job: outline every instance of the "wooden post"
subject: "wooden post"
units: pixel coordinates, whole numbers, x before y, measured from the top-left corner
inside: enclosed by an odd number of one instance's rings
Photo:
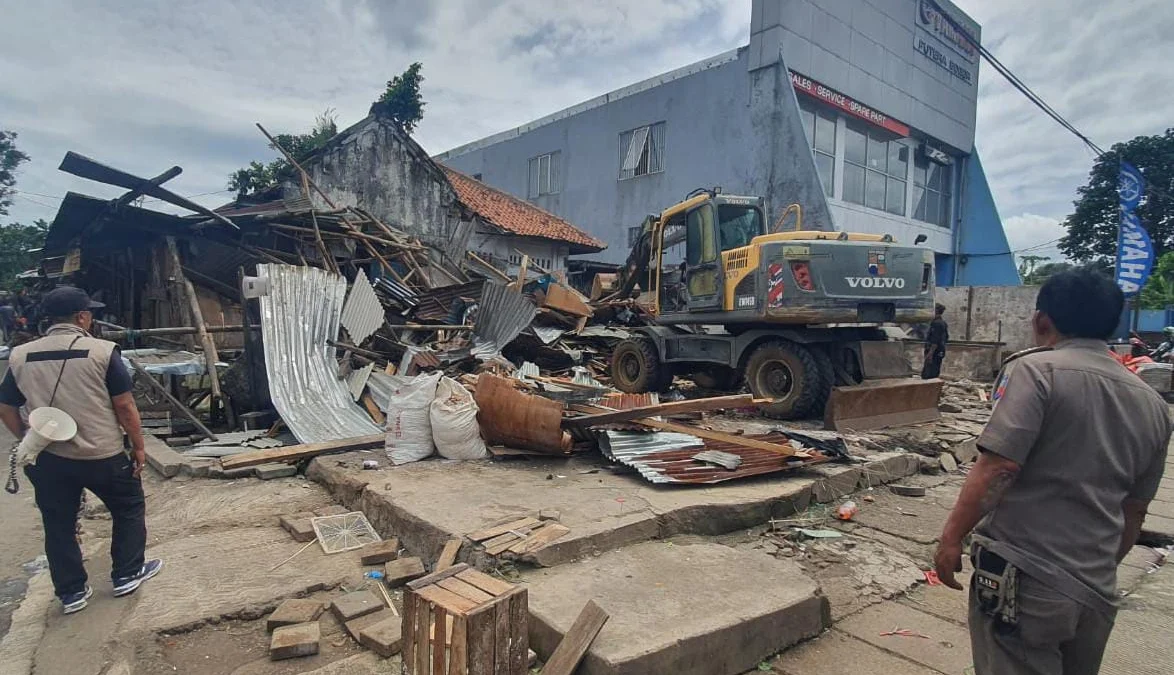
[[[167,388],[158,382],[134,358],[128,358],[133,368],[142,375],[150,386],[161,394],[180,412],[192,422],[200,432],[210,440],[214,441],[218,440],[217,436],[206,427],[199,419],[192,410],[186,407],[167,390]]]
[[[219,379],[215,364],[219,360],[217,350],[213,339],[206,328],[194,286],[190,282],[185,275],[174,237],[167,236],[167,245],[174,273],[188,300],[193,321],[197,330],[203,349],[207,370],[210,376],[212,394],[214,401],[222,397]]]

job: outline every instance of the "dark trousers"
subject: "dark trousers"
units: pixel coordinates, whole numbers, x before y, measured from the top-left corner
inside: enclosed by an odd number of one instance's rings
[[[103,460],[72,460],[41,451],[35,464],[24,469],[35,490],[36,503],[42,515],[45,538],[45,549],[56,594],[60,596],[83,591],[88,578],[83,564],[82,553],[76,537],[76,525],[83,488],[91,491],[106,505],[112,517],[113,529],[111,548],[112,579],[136,575],[143,565],[146,541],[145,500],[141,480],[133,476],[133,463],[123,452]]]
[[[934,349],[925,353],[924,363],[921,375],[921,379],[932,379],[940,376],[942,364],[945,354],[944,349]]]

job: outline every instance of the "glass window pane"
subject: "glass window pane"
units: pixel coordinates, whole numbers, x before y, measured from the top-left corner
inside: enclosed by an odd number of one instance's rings
[[[834,156],[816,152],[815,157],[818,174],[826,195],[833,198],[834,178]]]
[[[686,226],[686,261],[688,266],[695,266],[701,263],[702,256],[702,240],[703,236],[701,224],[700,208],[688,214]]]
[[[943,194],[948,195],[952,193],[952,166],[945,166],[940,167],[941,181],[941,190]]]
[[[539,158],[539,185],[538,194],[550,194],[550,155],[544,155]]]
[[[529,161],[528,197],[534,197],[538,196],[539,182],[539,162],[538,158],[534,158]]]
[[[554,194],[560,192],[561,186],[561,152],[555,152],[550,155],[550,193]]]
[[[816,133],[815,138],[815,149],[819,151],[834,155],[835,149],[836,121],[821,114],[816,117],[815,122]]]
[[[916,185],[925,186],[927,179],[928,160],[921,157],[915,157],[914,168],[913,172],[914,176],[914,181]]]
[[[887,182],[886,203],[885,209],[889,212],[898,215],[905,215],[905,198],[906,182],[892,178],[888,178]]]
[[[918,220],[925,222],[927,221],[927,216],[926,191],[923,187],[915,185],[913,192],[913,200],[914,208],[913,217]]]
[[[868,167],[875,170],[885,171],[887,166],[888,147],[888,143],[877,139],[873,137],[868,137],[867,152]]]
[[[908,160],[908,148],[904,145],[896,142],[892,142],[888,144],[889,153],[888,158],[888,174],[896,178],[906,179]]]
[[[866,160],[866,149],[867,139],[865,134],[851,125],[847,127],[845,138],[845,157],[846,161],[862,165],[864,165]]]
[[[865,175],[866,170],[859,166],[851,164],[845,163],[844,170],[843,201],[859,204],[864,204],[864,189]]]
[[[939,197],[940,201],[940,218],[938,223],[944,227],[952,227],[952,223],[951,200],[949,195],[942,195]]]
[[[931,191],[926,191],[926,222],[940,224],[940,197],[938,193]]]
[[[928,172],[929,176],[927,186],[931,189],[941,191],[941,181],[942,169],[941,165],[931,162],[929,165]]]
[[[866,175],[865,196],[865,206],[876,209],[881,210],[885,209],[885,185],[886,179],[884,175],[880,173],[872,171],[867,171]]]
[[[800,107],[800,115],[804,130],[810,143],[814,145],[814,134],[815,116],[813,111]]]

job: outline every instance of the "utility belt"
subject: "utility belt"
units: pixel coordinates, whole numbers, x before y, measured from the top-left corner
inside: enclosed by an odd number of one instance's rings
[[[975,543],[972,548],[972,562],[975,570],[972,578],[973,590],[978,607],[982,612],[996,621],[996,629],[1010,632],[1018,626],[1018,582],[1019,570],[1002,557]]]

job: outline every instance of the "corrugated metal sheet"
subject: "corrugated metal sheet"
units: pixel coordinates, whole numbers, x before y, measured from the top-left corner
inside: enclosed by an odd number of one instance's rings
[[[416,307],[419,301],[413,290],[395,280],[384,278],[379,278],[374,281],[374,286],[377,292],[386,303],[403,310],[410,309]]]
[[[749,448],[734,444],[700,439],[689,435],[665,432],[649,433],[618,431],[605,431],[599,435],[600,449],[607,457],[635,469],[648,481],[660,484],[713,484],[753,476],[773,473],[830,461],[833,456],[812,450],[809,458],[784,457],[768,450]],[[700,448],[734,454],[742,459],[741,465],[734,471],[693,460]],[[782,445],[791,442],[787,435],[777,432],[747,437]]]
[[[345,279],[316,268],[268,264],[259,264],[258,275],[269,279],[269,293],[260,298],[262,334],[269,387],[274,406],[297,439],[304,444],[374,434],[381,432],[364,410],[354,403],[345,383],[339,377],[337,363],[327,340],[337,338],[346,284]]]
[[[531,323],[536,313],[536,307],[528,298],[502,284],[486,283],[483,288],[479,303],[474,327],[471,353],[478,358],[484,360],[493,358]]]
[[[391,376],[381,371],[373,371],[370,375],[367,381],[367,388],[373,400],[380,410],[385,411],[387,410],[395,386],[391,380]]]
[[[418,321],[460,323],[460,320],[450,321],[454,302],[460,298],[476,299],[480,296],[485,283],[484,278],[471,282],[458,285],[451,285],[433,289],[416,294],[418,305],[413,315]]]
[[[360,345],[376,331],[385,322],[384,309],[364,272],[359,270],[343,308],[341,316],[341,323],[355,345]]]
[[[347,386],[353,400],[358,401],[361,397],[368,380],[374,368],[374,363],[370,363],[365,366],[357,370],[352,371],[347,378]]]

